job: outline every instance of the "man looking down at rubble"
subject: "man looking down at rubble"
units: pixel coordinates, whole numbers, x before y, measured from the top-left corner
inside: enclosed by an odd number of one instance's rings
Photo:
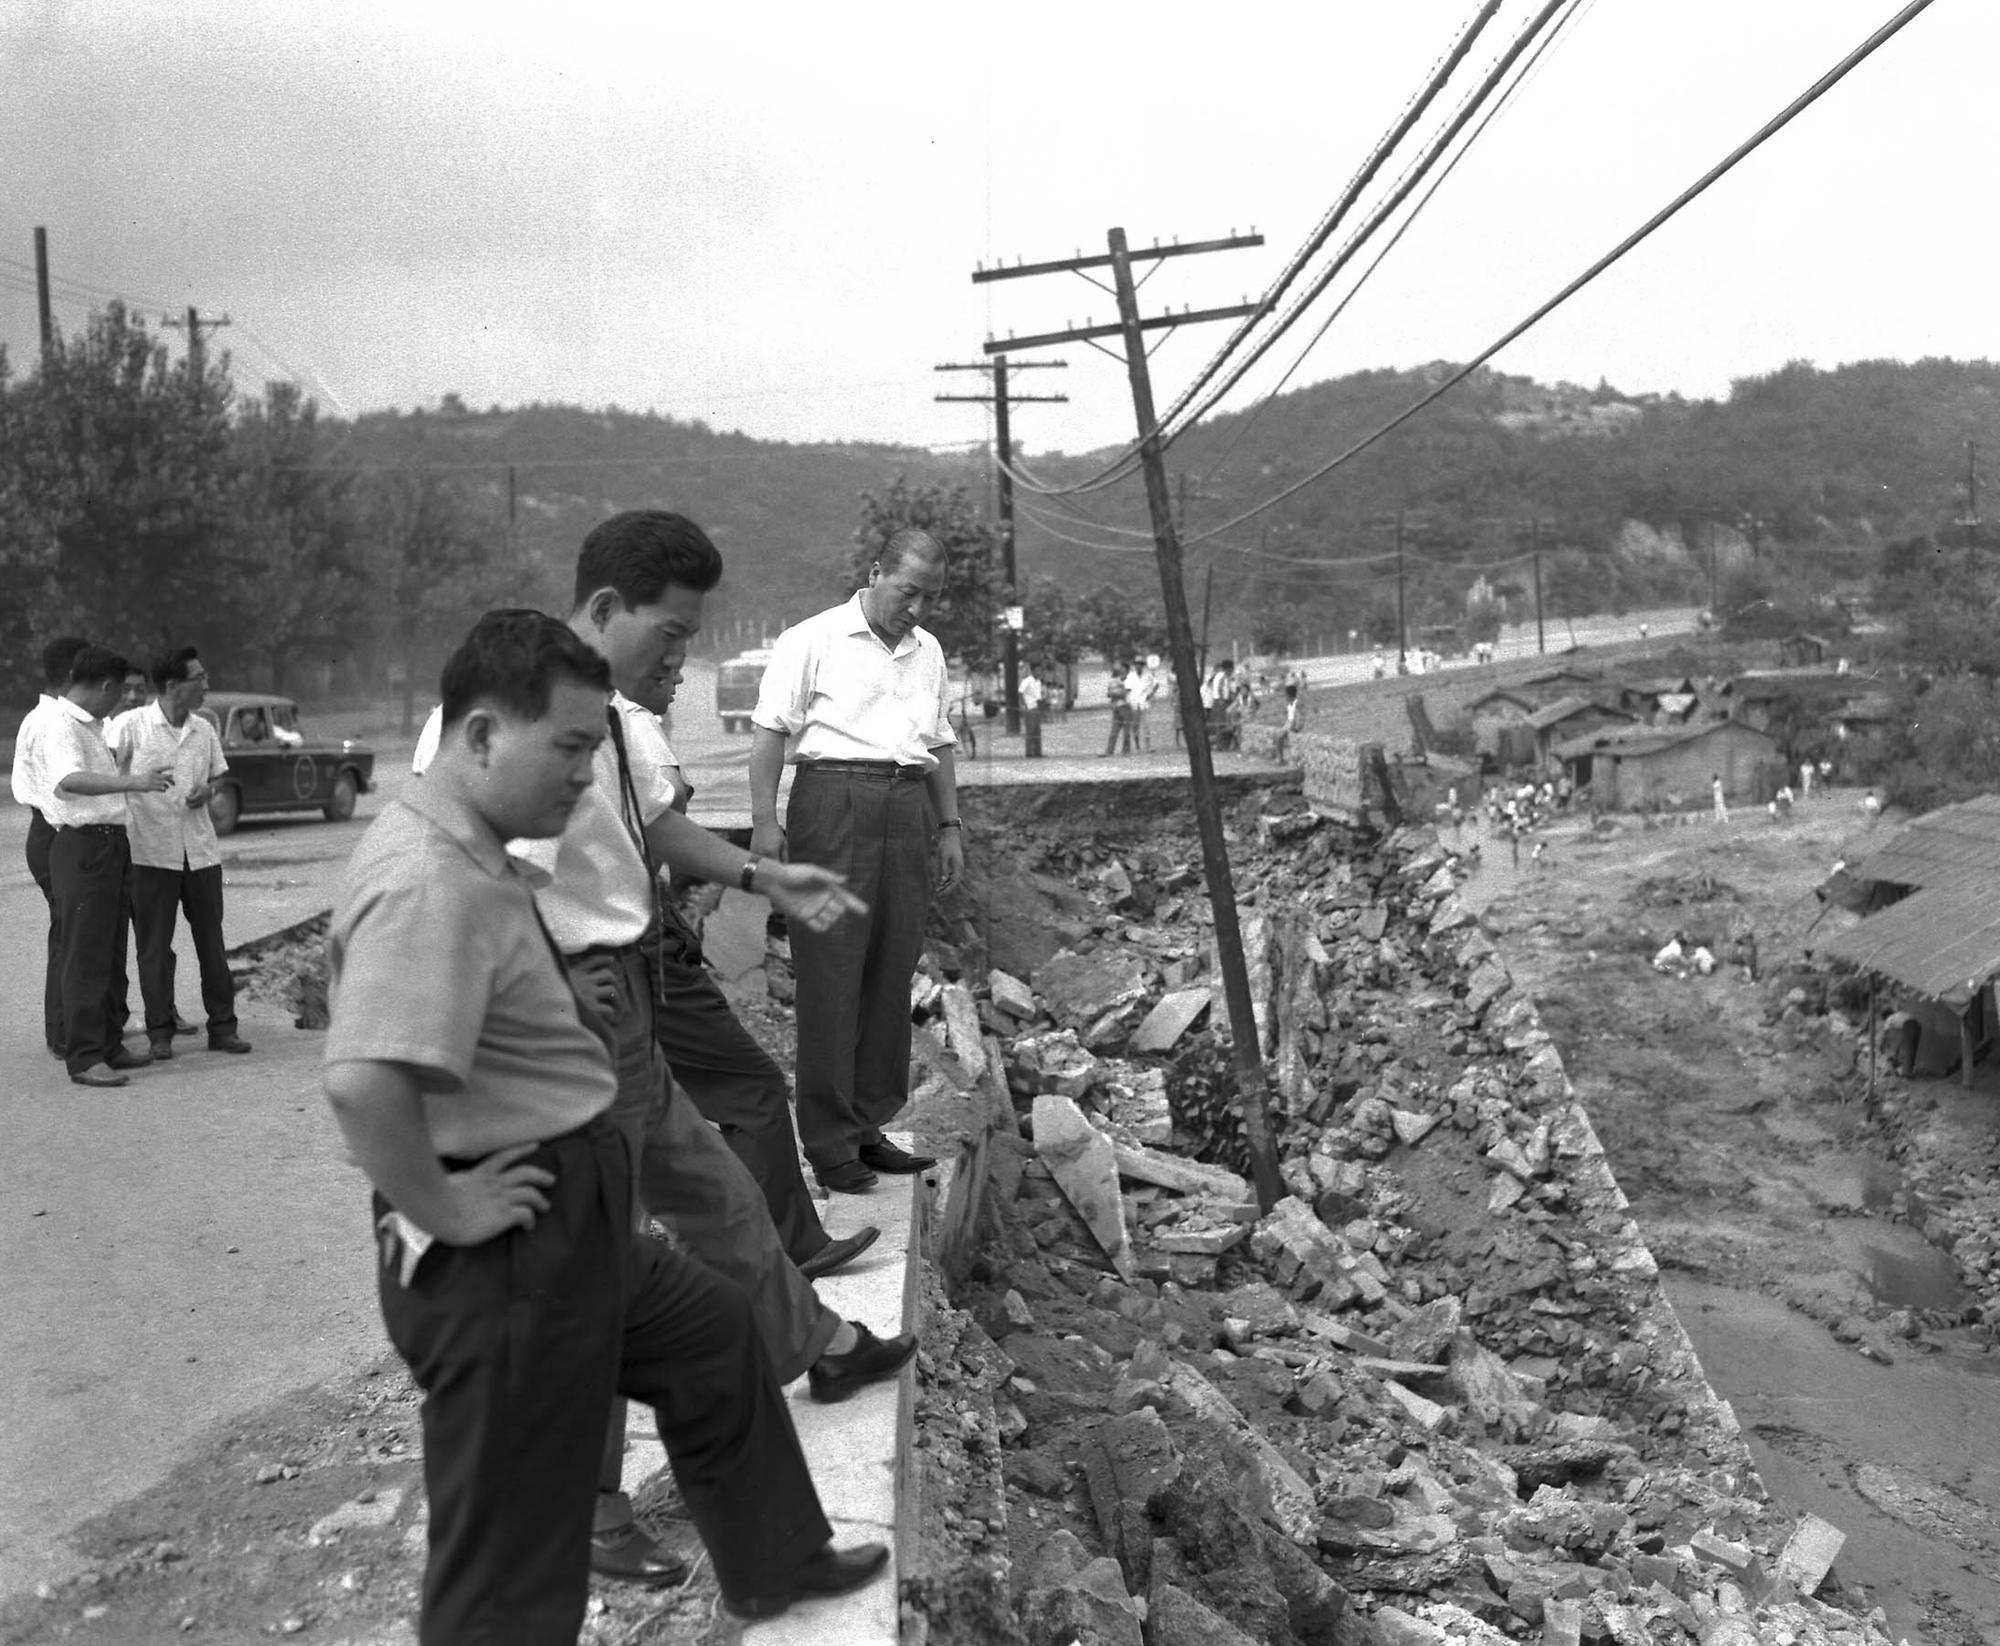
[[[820,932],[793,926],[791,938],[796,984],[798,1118],[803,1151],[824,1185],[844,1193],[867,1192],[880,1172],[915,1173],[936,1163],[888,1143],[880,1127],[907,1102],[911,1030],[909,983],[920,954],[933,888],[949,890],[964,874],[964,845],[955,784],[955,738],[947,719],[948,675],[941,645],[918,625],[944,589],[946,557],[937,540],[918,528],[903,528],[890,537],[853,598],[786,631],[776,642],[761,685],[749,771],[753,823],[752,850],[834,868],[869,908],[866,916]],[[798,770],[783,827],[778,823],[777,790],[787,749]]]
[[[387,805],[355,852],[329,938],[332,1011],[323,1082],[344,1138],[375,1188],[381,1310],[390,1336],[421,1390],[430,1540],[419,1635],[425,1646],[504,1640],[522,1646],[571,1646],[585,1618],[595,1491],[608,1411],[618,1392],[651,1404],[678,1483],[732,1612],[769,1617],[805,1595],[839,1593],[866,1583],[887,1561],[880,1544],[837,1552],[746,1294],[699,1261],[633,1232],[631,1144],[607,1118],[620,1084],[588,1002],[574,993],[506,841],[558,836],[594,783],[594,754],[605,738],[606,664],[560,622],[531,612],[484,617],[444,669],[440,746],[427,777]]]

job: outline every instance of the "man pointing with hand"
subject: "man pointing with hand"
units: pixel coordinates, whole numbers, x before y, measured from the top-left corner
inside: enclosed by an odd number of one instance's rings
[[[868,906],[868,914],[823,931],[791,927],[796,984],[798,1118],[803,1151],[828,1189],[867,1193],[881,1172],[916,1173],[936,1163],[888,1143],[880,1129],[907,1101],[911,1029],[909,981],[919,957],[933,889],[948,890],[963,877],[965,851],[955,783],[955,738],[947,720],[948,672],[940,643],[919,625],[945,586],[946,553],[928,532],[908,527],[892,535],[853,598],[781,634],[762,682],[749,769],[755,853],[788,855],[835,870]],[[783,828],[778,823],[777,790],[788,749],[797,773]]]

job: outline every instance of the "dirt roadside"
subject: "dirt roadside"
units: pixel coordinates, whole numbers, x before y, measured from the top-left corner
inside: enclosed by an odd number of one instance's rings
[[[1811,978],[1790,975],[1819,907],[1810,890],[1848,850],[1861,825],[1850,798],[1835,794],[1774,825],[1765,820],[1646,829],[1631,821],[1608,838],[1557,829],[1540,869],[1509,876],[1491,864],[1469,891],[1488,900],[1484,918],[1521,986],[1535,996],[1717,1393],[1733,1403],[1769,1490],[1847,1531],[1841,1574],[1885,1609],[1894,1633],[1949,1646],[2000,1639],[2000,1356],[1992,1345],[1998,1290],[1978,1272],[1991,1167],[2000,1150],[2000,1082],[1987,1070],[1970,1093],[1953,1078],[1907,1082],[1884,1073],[1869,1105],[1864,1004],[1825,1015]],[[1752,986],[1727,964],[1708,977],[1661,975],[1649,959],[1678,929],[1723,945],[1745,928],[1756,932],[1764,981]]]

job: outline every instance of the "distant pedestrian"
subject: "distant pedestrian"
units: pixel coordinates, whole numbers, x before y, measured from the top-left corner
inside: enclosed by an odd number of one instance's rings
[[[125,795],[134,792],[161,792],[174,786],[173,773],[161,769],[123,774],[102,735],[102,721],[123,695],[126,661],[101,647],[85,646],[72,661],[69,683],[52,716],[44,767],[47,816],[57,831],[51,846],[50,869],[62,932],[63,1055],[73,1084],[115,1088],[128,1082],[123,1070],[151,1061],[124,1047],[116,987],[127,942],[126,876],[129,863]]]
[[[47,815],[46,751],[54,718],[62,713],[60,699],[67,687],[71,663],[87,643],[79,636],[64,636],[48,643],[42,653],[44,683],[37,703],[20,724],[15,741],[11,780],[13,799],[30,811],[25,843],[26,866],[48,905],[44,1002],[45,1043],[53,1056],[63,1056],[63,1015],[61,1001],[61,926],[50,874],[50,853],[56,830]]]
[[[1509,826],[1509,836],[1512,866],[1518,870],[1520,860],[1520,848],[1521,826],[1518,820],[1511,820]]]
[[[1718,773],[1711,776],[1711,794],[1714,820],[1719,824],[1725,825],[1730,821],[1721,778]]]
[[[1813,763],[1810,759],[1800,762],[1799,773],[1800,779],[1799,798],[1802,802],[1810,800],[1815,772]]]
[[[146,1030],[154,1060],[172,1060],[177,1023],[174,940],[177,916],[184,914],[197,960],[210,1050],[245,1054],[252,1048],[238,1035],[234,983],[225,952],[221,852],[207,807],[216,782],[228,769],[215,728],[198,711],[205,697],[209,677],[196,649],[187,645],[159,659],[150,674],[158,699],[120,716],[111,729],[111,749],[126,770],[171,772],[175,787],[159,793],[135,793],[127,798],[133,920]]]
[[[1134,748],[1130,680],[1131,665],[1113,666],[1108,687],[1108,694],[1111,706],[1111,724],[1104,756],[1132,752]]]

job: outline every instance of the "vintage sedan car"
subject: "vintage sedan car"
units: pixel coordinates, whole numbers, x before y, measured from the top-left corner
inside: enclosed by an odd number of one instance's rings
[[[300,725],[296,703],[278,695],[211,691],[199,711],[218,729],[229,770],[218,782],[209,809],[218,834],[229,835],[242,815],[319,809],[329,821],[342,821],[352,816],[358,795],[370,790],[375,752],[360,741],[313,738]]]

